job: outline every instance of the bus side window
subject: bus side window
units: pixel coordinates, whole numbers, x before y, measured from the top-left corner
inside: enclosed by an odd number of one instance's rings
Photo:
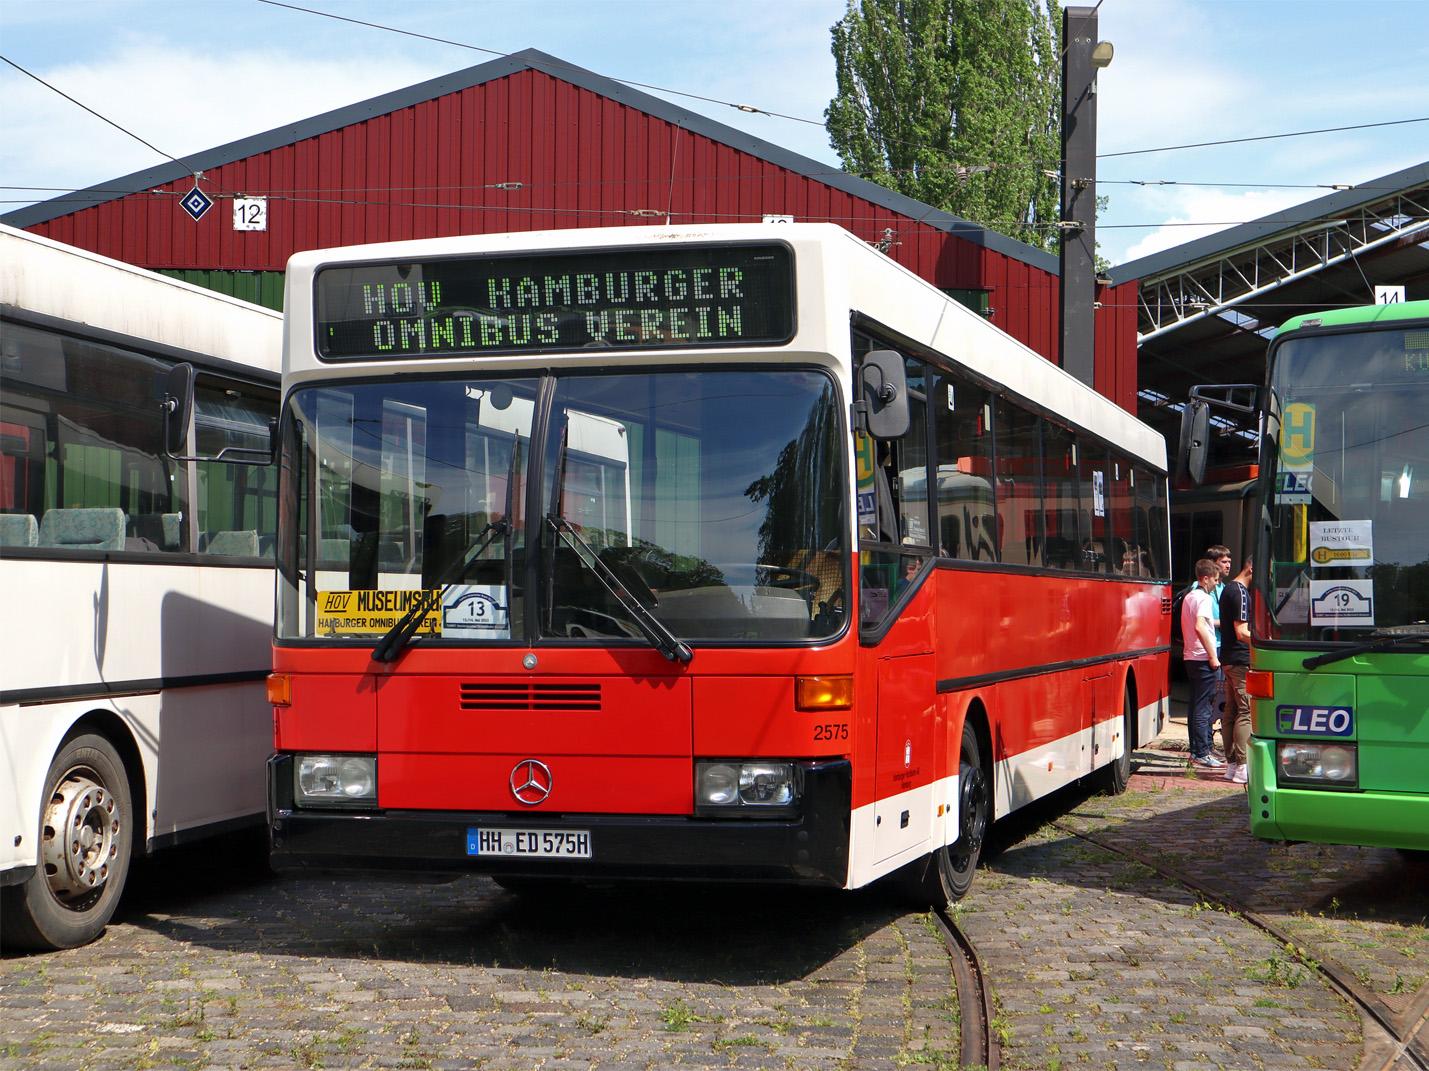
[[[931,546],[935,537],[929,518],[927,418],[927,398],[928,372],[922,361],[906,360],[906,372],[909,396],[910,424],[908,431],[901,439],[888,443],[895,463],[890,474],[892,491],[898,517],[898,542],[909,545]]]
[[[0,414],[4,461],[0,468],[0,495],[6,511],[25,512],[39,519],[38,545],[63,554],[84,544],[51,534],[47,543],[43,518],[48,511],[113,511],[124,519],[122,534],[101,539],[107,549],[145,551],[166,549],[135,524],[184,510],[184,472],[162,454],[162,420],[155,399],[161,397],[170,366],[161,361],[114,345],[66,337],[48,329],[6,322],[4,406]]]
[[[966,560],[995,561],[998,556],[997,512],[992,477],[991,405],[986,391],[959,376],[940,372],[933,390],[932,405],[936,483],[934,505],[939,543],[936,549],[944,556]]]
[[[1132,530],[1132,468],[1124,457],[1113,451],[1108,462],[1106,506],[1111,548],[1108,558],[1108,571],[1133,576],[1149,575],[1142,572],[1140,559],[1141,547]]]
[[[999,398],[994,404],[994,430],[996,445],[996,489],[1001,562],[1040,567],[1044,563],[1044,532],[1039,522],[1041,512],[1040,419],[1008,401]]]
[[[898,440],[873,441],[860,431],[854,448],[869,477],[861,486],[868,500],[859,517],[860,548],[858,574],[860,592],[859,626],[872,627],[882,622],[922,563],[930,557],[939,534],[931,521],[932,492],[929,487],[928,414],[929,370],[920,360],[905,360],[910,412],[910,429]],[[861,356],[874,346],[866,336],[854,334],[854,351]]]
[[[207,553],[245,557],[270,555],[276,532],[278,484],[276,466],[254,466],[205,461],[197,463],[198,502],[196,510],[200,536],[200,549]],[[269,393],[235,383],[212,384],[201,381],[195,391],[197,449],[210,457],[227,447],[259,452],[267,447],[269,418],[276,413],[277,400]],[[254,540],[241,533],[253,533]]]

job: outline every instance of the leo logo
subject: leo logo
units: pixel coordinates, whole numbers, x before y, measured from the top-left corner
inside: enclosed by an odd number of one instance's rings
[[[1315,449],[1315,406],[1304,403],[1290,403],[1285,408],[1280,437],[1280,447],[1283,463],[1291,466],[1308,464],[1312,461]]]
[[[324,595],[323,613],[344,614],[350,605],[352,596],[350,592],[329,592]]]

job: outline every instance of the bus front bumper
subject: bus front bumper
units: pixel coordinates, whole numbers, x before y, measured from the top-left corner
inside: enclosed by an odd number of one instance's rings
[[[1429,851],[1429,795],[1413,796],[1397,793],[1277,787],[1275,773],[1274,741],[1254,739],[1249,757],[1252,768],[1249,790],[1250,830],[1258,838],[1274,841],[1326,843]]]
[[[790,819],[701,818],[665,815],[533,814],[296,808],[293,803],[292,757],[281,753],[268,760],[268,819],[272,866],[278,871],[339,878],[443,880],[468,872],[517,877],[551,877],[591,881],[634,880],[746,881],[841,887],[847,882],[852,786],[851,764],[844,760],[805,764],[801,813]],[[468,854],[469,832],[484,829],[590,833],[590,859],[528,858]]]

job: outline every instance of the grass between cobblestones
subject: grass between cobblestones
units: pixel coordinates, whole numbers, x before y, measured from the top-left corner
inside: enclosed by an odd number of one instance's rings
[[[957,1066],[960,1026],[947,953],[927,915],[907,915],[881,890],[823,895],[768,889],[577,891],[546,901],[517,900],[480,878],[435,887],[274,881],[241,852],[186,850],[137,875],[117,922],[97,944],[70,952],[0,959],[0,1071],[315,1068],[547,1069],[551,1071],[745,1067],[840,1071]],[[1368,849],[1266,845],[1248,836],[1243,795],[1195,788],[1148,790],[1133,779],[1133,790],[1116,799],[1066,793],[998,825],[992,857],[954,913],[979,946],[995,992],[995,1033],[1005,1042],[1003,1067],[1044,1071],[1095,1068],[1236,1069],[1353,1068],[1361,1051],[1360,1019],[1304,962],[1304,955],[1337,961],[1389,1001],[1405,1002],[1429,980],[1429,873],[1396,853]],[[1130,846],[1226,892],[1277,922],[1305,952],[1295,954],[1151,869],[1051,827],[1051,820]]]

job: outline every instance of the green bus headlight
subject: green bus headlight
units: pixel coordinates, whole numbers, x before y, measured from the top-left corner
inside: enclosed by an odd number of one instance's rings
[[[1281,782],[1316,783],[1341,787],[1357,786],[1357,746],[1352,743],[1314,743],[1299,741],[1286,741],[1277,745],[1279,775]]]

